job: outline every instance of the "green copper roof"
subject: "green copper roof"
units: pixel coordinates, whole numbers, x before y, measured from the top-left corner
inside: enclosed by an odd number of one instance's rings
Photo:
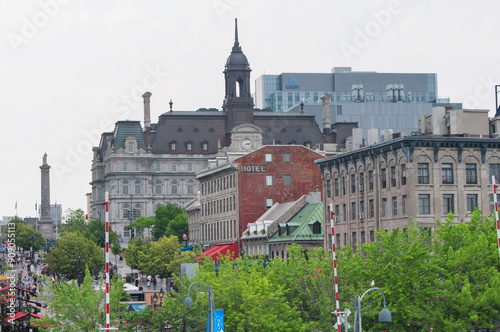
[[[284,224],[279,223],[279,229],[267,242],[273,242],[290,241],[294,242],[299,241],[323,240],[323,203],[318,203],[314,204],[307,204],[286,223]],[[319,224],[319,234],[314,234],[313,229],[313,225],[318,222]]]
[[[121,148],[125,149],[125,141],[127,137],[132,136],[136,137],[137,143],[137,148],[146,150],[146,146],[140,121],[118,121],[116,124],[114,134],[115,137],[114,146],[115,149],[119,149]]]

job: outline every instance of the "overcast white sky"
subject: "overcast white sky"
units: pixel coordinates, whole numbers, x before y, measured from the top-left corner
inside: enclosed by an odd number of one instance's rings
[[[0,4],[0,136],[1,166],[0,216],[14,216],[16,200],[20,217],[35,216],[35,202],[40,203],[40,167],[45,151],[51,166],[51,202],[62,203],[64,212],[69,208],[86,208],[85,194],[91,191],[90,183],[91,147],[98,145],[100,132],[113,130],[115,121],[125,119],[143,120],[141,93],[152,91],[151,108],[153,121],[167,109],[171,98],[177,111],[191,111],[203,107],[220,108],[224,95],[223,68],[234,41],[234,17],[238,18],[239,40],[252,68],[252,84],[259,75],[287,72],[330,72],[334,66],[351,66],[355,70],[391,72],[438,73],[438,96],[464,103],[464,107],[490,109],[492,115],[495,102],[494,84],[500,84],[500,31],[499,26],[500,0],[431,0],[409,1],[367,0],[324,0],[312,1],[282,0],[192,0],[188,1],[144,0],[97,1],[93,0],[2,0]]]

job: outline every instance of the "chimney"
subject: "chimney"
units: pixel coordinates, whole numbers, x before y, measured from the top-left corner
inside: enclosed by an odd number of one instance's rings
[[[144,125],[147,132],[151,131],[150,130],[151,119],[150,112],[150,96],[153,95],[149,92],[145,92],[142,96],[144,100]]]
[[[325,129],[330,130],[330,103],[331,95],[329,94],[325,94],[325,95],[321,97],[322,102],[323,118],[323,131],[325,131]]]

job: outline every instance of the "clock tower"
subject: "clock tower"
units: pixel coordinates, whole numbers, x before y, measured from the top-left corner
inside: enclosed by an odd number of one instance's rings
[[[242,50],[238,40],[238,35],[237,20],[235,20],[235,41],[231,53],[226,62],[224,71],[225,81],[225,98],[223,104],[223,110],[227,113],[226,128],[227,134],[236,126],[243,124],[253,124],[254,120],[253,113],[254,102],[250,92],[250,74],[251,70],[247,59]]]

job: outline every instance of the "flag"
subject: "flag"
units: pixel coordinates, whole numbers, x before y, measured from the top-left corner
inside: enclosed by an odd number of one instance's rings
[[[15,208],[16,210],[17,208],[17,201],[16,199]]]
[[[224,332],[224,323],[223,325],[224,317],[224,310],[222,309],[214,309],[214,331],[217,332]],[[209,313],[207,313],[207,332],[209,331],[210,327],[209,317]]]
[[[35,211],[37,211],[37,202],[36,200],[35,207]]]

